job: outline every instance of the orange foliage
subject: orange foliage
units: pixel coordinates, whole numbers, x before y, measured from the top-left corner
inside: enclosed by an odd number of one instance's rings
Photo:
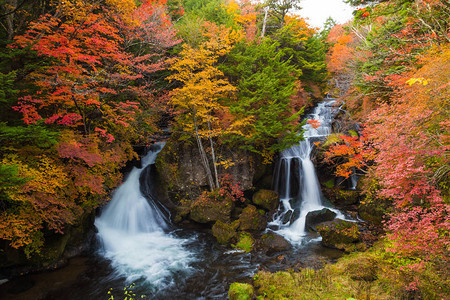
[[[350,61],[354,58],[354,49],[350,46],[354,40],[353,35],[345,31],[343,27],[345,25],[335,25],[331,30],[328,37],[328,42],[332,45],[327,55],[327,59],[328,67],[329,72],[337,74],[341,73],[345,73],[348,69],[348,65]]]

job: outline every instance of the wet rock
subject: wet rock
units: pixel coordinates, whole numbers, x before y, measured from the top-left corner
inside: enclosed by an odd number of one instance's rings
[[[299,218],[300,214],[300,210],[299,208],[295,208],[290,219],[290,224],[291,224],[296,220]]]
[[[219,220],[213,225],[212,230],[212,232],[214,236],[220,244],[229,245],[232,240],[232,239],[236,238],[236,231],[239,225],[239,221],[236,221],[230,224],[231,223],[225,223]]]
[[[325,246],[334,248],[342,250],[349,252],[361,250],[365,250],[365,245],[360,242],[360,232],[357,224],[355,223],[339,219],[335,219],[335,220],[322,223],[316,227],[317,230],[322,237],[322,244]]]
[[[258,210],[255,206],[251,205],[247,205],[249,206],[245,207],[240,215],[239,219],[240,225],[239,229],[243,231],[259,231],[264,230],[267,226],[267,221],[264,215],[264,211]]]
[[[231,300],[249,300],[253,299],[254,295],[254,289],[252,285],[244,283],[238,283],[236,282],[231,284],[228,294],[228,298]]]
[[[291,160],[291,166],[290,171],[291,169],[290,184],[290,193],[289,197],[294,198],[298,195],[300,188],[301,190],[300,183],[301,182],[300,177],[301,161],[297,158],[295,158]]]
[[[267,233],[269,234],[264,234],[261,238],[262,243],[262,247],[266,250],[268,254],[289,250],[291,248],[291,244],[287,241],[282,236],[272,233]]]
[[[277,208],[279,201],[279,197],[277,192],[270,190],[261,189],[254,194],[252,198],[252,202],[257,205],[267,210],[273,210]]]
[[[291,222],[292,214],[293,216],[293,210],[288,210],[290,211],[287,211],[283,217],[282,222],[283,224],[287,224]]]
[[[307,230],[309,230],[316,231],[315,226],[321,223],[328,221],[332,221],[336,217],[336,213],[327,208],[323,208],[322,210],[313,211],[309,212],[306,216],[305,226]]]
[[[201,223],[214,223],[219,220],[226,223],[230,221],[230,218],[233,207],[233,201],[227,198],[219,201],[214,199],[206,198],[200,198],[195,201],[191,207],[190,214],[190,219],[196,222]]]

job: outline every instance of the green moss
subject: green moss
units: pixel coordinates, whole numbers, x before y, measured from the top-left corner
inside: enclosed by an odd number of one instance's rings
[[[249,230],[252,231],[258,231],[263,230],[267,227],[267,222],[265,218],[264,217],[264,213],[261,214],[257,209],[256,207],[252,205],[247,205],[243,210],[239,217],[240,226],[240,230],[245,231]]]
[[[334,187],[334,179],[331,179],[327,181],[324,183],[324,185],[326,188],[330,188],[330,189]]]
[[[390,245],[381,239],[368,251],[349,254],[339,259],[337,263],[325,265],[323,269],[318,270],[306,269],[301,269],[297,272],[285,272],[271,273],[263,271],[257,273],[252,280],[257,299],[340,299],[344,300],[355,299],[375,299],[379,300],[396,299],[447,299],[450,292],[449,280],[450,274],[439,271],[437,264],[422,262],[422,268],[407,268],[415,263],[401,258],[386,250]],[[411,289],[411,283],[414,283],[415,289]]]
[[[342,137],[342,133],[333,133],[328,136],[326,140],[323,144],[322,146],[326,148],[333,144],[338,143],[342,140],[340,137],[341,135]]]
[[[278,194],[274,191],[270,190],[261,189],[254,194],[252,200],[253,203],[267,210],[273,210],[277,208],[279,202],[279,198]]]
[[[254,240],[250,234],[246,232],[241,232],[239,238],[238,242],[234,245],[232,245],[233,247],[244,251],[247,253],[252,251],[254,243]]]
[[[238,283],[236,282],[231,284],[228,294],[228,298],[231,300],[249,300],[253,299],[254,294],[254,290],[252,285],[244,283]]]
[[[348,132],[351,137],[358,137],[358,133],[354,130],[349,130]]]
[[[229,223],[225,223],[219,220],[213,225],[212,230],[214,236],[220,244],[228,245],[232,239],[236,238],[236,230],[239,225],[239,222],[234,222],[230,224]]]
[[[316,227],[319,233],[322,237],[322,244],[326,246],[344,250],[348,252],[356,251],[361,250],[365,250],[364,244],[358,243],[360,238],[360,234],[358,226],[355,223],[338,219],[328,222],[323,223]]]
[[[229,223],[234,204],[231,199],[212,199],[209,197],[200,197],[192,204],[190,212],[190,219],[196,222],[201,223],[214,223],[218,220]]]

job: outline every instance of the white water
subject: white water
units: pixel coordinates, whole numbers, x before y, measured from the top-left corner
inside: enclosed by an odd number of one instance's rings
[[[157,150],[148,153],[142,160],[142,169],[134,168],[120,187],[115,191],[112,199],[103,210],[101,216],[94,221],[98,231],[98,237],[102,244],[102,254],[111,261],[117,275],[126,277],[129,282],[144,279],[154,285],[160,285],[170,284],[171,275],[177,272],[189,272],[189,265],[194,259],[193,254],[184,247],[188,240],[177,238],[166,232],[169,228],[166,218],[156,205],[153,199],[147,200],[140,191],[139,178],[145,167],[154,163],[157,155],[163,145],[160,145]]]
[[[275,189],[280,193],[281,210],[275,215],[274,220],[268,225],[277,228],[276,232],[295,244],[302,244],[307,233],[305,229],[306,216],[309,212],[323,209],[321,192],[314,165],[310,158],[313,147],[312,143],[329,135],[331,130],[331,125],[334,115],[334,101],[327,101],[319,104],[308,117],[308,119],[318,121],[320,126],[316,128],[307,123],[303,126],[305,140],[281,153],[280,161],[278,169],[275,175]],[[336,213],[338,218],[344,218],[343,214],[337,210],[327,207]],[[295,211],[299,212],[298,218],[292,221],[286,220],[291,218]],[[295,188],[292,184],[292,178],[297,178],[299,188]],[[291,168],[297,165],[296,169]]]

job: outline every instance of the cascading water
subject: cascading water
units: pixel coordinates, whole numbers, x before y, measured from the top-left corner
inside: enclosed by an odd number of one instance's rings
[[[120,187],[115,191],[112,199],[103,210],[101,216],[94,221],[98,231],[98,237],[103,246],[101,252],[106,258],[110,259],[116,275],[126,277],[129,282],[143,279],[155,286],[160,287],[170,283],[172,274],[182,272],[189,272],[189,265],[194,259],[194,255],[184,247],[188,240],[175,237],[167,232],[169,228],[168,220],[156,204],[155,200],[145,198],[140,191],[139,179],[142,172],[146,167],[152,167],[163,144],[157,144],[142,160],[142,168],[134,168]]]
[[[304,140],[298,144],[282,152],[276,171],[275,177],[274,188],[279,194],[281,203],[279,212],[274,216],[274,220],[268,225],[272,228],[275,228],[276,232],[294,243],[302,243],[307,232],[305,229],[306,217],[309,212],[323,209],[322,200],[322,196],[314,165],[310,158],[313,147],[313,142],[322,139],[330,134],[332,121],[337,111],[334,105],[334,101],[324,101],[317,106],[311,114],[306,117],[311,121],[304,125]],[[332,209],[340,217],[344,216],[337,210]]]

